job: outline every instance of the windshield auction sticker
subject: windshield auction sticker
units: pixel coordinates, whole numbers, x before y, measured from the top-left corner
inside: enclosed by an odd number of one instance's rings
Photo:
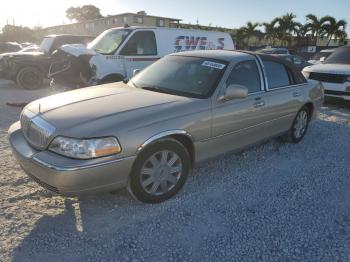
[[[208,61],[204,61],[202,64],[202,66],[211,67],[209,68],[214,68],[222,70],[225,66],[225,64],[222,64],[214,62]]]

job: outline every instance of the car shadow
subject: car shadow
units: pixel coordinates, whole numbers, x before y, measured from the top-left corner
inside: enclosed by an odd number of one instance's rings
[[[221,227],[220,217],[226,216],[225,209],[221,208],[215,216],[209,216],[209,220],[195,221],[203,227],[191,226],[195,229],[189,228],[187,220],[191,220],[191,207],[187,206],[188,200],[196,194],[204,195],[198,199],[197,206],[202,206],[204,214],[211,213],[206,208],[210,202],[216,202],[221,191],[216,190],[214,194],[206,194],[205,190],[229,184],[237,190],[248,191],[252,188],[245,180],[245,176],[250,175],[249,168],[240,163],[255,162],[269,154],[279,155],[288,152],[293,152],[308,150],[308,146],[301,143],[297,145],[285,144],[275,139],[235,154],[227,154],[221,157],[209,161],[195,168],[184,189],[173,199],[157,205],[143,204],[132,199],[124,189],[112,195],[108,193],[95,196],[88,196],[76,198],[65,198],[63,212],[57,215],[45,215],[39,219],[31,231],[21,242],[14,251],[12,255],[13,261],[82,261],[82,257],[88,258],[93,261],[98,258],[116,261],[131,261],[136,252],[148,252],[152,256],[153,249],[167,241],[158,237],[159,230],[169,233],[169,238],[177,238],[178,246],[173,247],[184,246],[191,247],[200,242],[191,230],[207,232],[211,229],[211,234],[219,234]],[[318,126],[323,125],[333,128],[338,128],[338,123],[327,121],[327,117],[331,117],[335,112],[322,111],[323,119],[316,122],[305,139],[314,145],[318,144],[318,140],[329,135],[321,132]],[[233,202],[229,205],[237,205],[237,212],[243,212],[245,216],[258,216],[264,206],[251,200],[247,197],[242,199],[239,205]],[[293,188],[294,184],[289,184],[289,176],[281,176],[280,183],[273,181],[276,188],[288,185],[292,192],[290,198],[294,199],[304,192],[303,189]],[[172,228],[164,228],[163,224],[170,219],[174,219],[173,223],[178,223],[186,229],[181,232],[174,232]],[[139,240],[139,230],[141,226],[146,227],[151,223],[156,230],[149,232]],[[147,261],[167,261],[161,257],[149,257],[145,254]],[[177,217],[170,215],[175,212],[181,212],[185,219],[180,221]],[[348,109],[340,114],[350,121],[350,113]],[[267,177],[261,177],[256,184],[261,185],[267,181]],[[230,176],[220,177],[220,175],[230,169]],[[282,166],[277,168],[284,169],[283,173],[289,171]],[[221,178],[213,181],[213,175]],[[278,206],[276,206],[275,214],[279,213]],[[266,195],[270,197],[280,193]],[[202,226],[202,223],[210,226]]]

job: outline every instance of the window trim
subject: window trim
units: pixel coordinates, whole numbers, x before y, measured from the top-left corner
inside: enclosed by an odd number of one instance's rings
[[[153,30],[135,30],[134,32],[129,35],[127,39],[125,39],[123,44],[118,51],[117,54],[127,57],[154,57],[158,56],[158,46],[156,34]],[[122,54],[122,52],[124,48],[128,43],[131,38],[136,34],[139,32],[149,32],[153,33],[154,39],[155,41],[156,53],[151,55],[136,54],[130,55],[126,55]]]

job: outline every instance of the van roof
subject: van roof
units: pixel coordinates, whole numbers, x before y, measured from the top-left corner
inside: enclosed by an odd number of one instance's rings
[[[250,57],[250,59],[253,55],[253,52],[252,54],[240,51],[228,50],[199,50],[195,51],[191,51],[179,52],[171,55],[191,56],[196,57],[207,58],[216,59],[228,62],[230,62],[235,59],[240,58],[246,58]]]
[[[126,27],[117,27],[108,29],[108,30],[125,29],[130,29],[134,30],[139,29],[147,29],[164,30],[181,31],[185,30],[186,31],[199,31],[204,32],[208,34],[213,33],[218,33],[229,34],[226,32],[219,31],[215,31],[209,30],[211,31],[206,30],[196,29],[175,28],[169,27],[165,27],[147,26],[130,26]]]

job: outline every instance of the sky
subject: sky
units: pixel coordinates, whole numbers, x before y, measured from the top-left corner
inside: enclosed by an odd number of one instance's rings
[[[0,5],[0,28],[8,22],[12,24],[14,20],[16,25],[35,26],[51,26],[70,22],[65,16],[65,10],[71,6],[79,6],[87,4],[92,4],[100,8],[102,15],[112,15],[127,12],[136,12],[142,10],[146,11],[150,15],[162,16],[182,19],[186,23],[196,23],[197,19],[200,24],[233,28],[237,28],[243,25],[248,21],[259,22],[269,21],[276,17],[291,11],[297,15],[297,20],[304,23],[306,14],[312,13],[318,16],[331,15],[338,19],[345,19],[348,23],[347,33],[350,35],[350,18],[349,14],[350,6],[350,0],[239,0],[190,0],[192,1],[184,0],[169,1],[163,0],[52,0],[1,0]]]

